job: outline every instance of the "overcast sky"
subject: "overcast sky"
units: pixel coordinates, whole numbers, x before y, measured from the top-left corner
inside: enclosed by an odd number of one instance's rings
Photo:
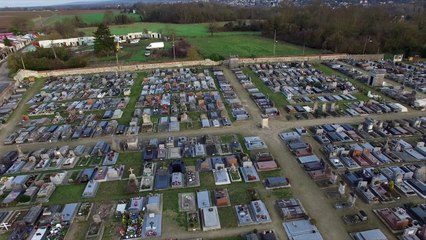
[[[69,3],[81,1],[82,0],[0,0],[0,7],[25,7],[40,6],[57,5],[65,3]],[[91,0],[91,2],[94,1],[101,1],[99,0]]]

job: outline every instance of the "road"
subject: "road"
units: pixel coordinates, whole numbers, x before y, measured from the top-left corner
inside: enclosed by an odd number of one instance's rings
[[[281,168],[282,175],[290,179],[292,185],[291,189],[295,197],[299,198],[311,217],[317,220],[317,225],[325,239],[336,239],[340,240],[349,239],[347,232],[347,228],[343,225],[340,214],[335,210],[329,200],[325,197],[324,193],[310,178],[299,165],[294,157],[282,143],[278,137],[278,133],[298,127],[308,127],[322,124],[337,123],[360,123],[364,121],[364,117],[351,117],[347,116],[334,118],[311,119],[287,121],[284,116],[270,120],[269,129],[261,129],[257,127],[261,120],[260,115],[260,111],[255,104],[250,98],[248,93],[241,85],[229,69],[224,68],[224,74],[234,88],[245,107],[251,116],[250,120],[236,122],[230,127],[197,129],[180,132],[140,133],[138,136],[142,139],[174,137],[182,136],[209,135],[240,134],[244,136],[254,135],[259,136],[265,141],[268,146],[269,151],[274,155]],[[220,237],[233,236],[248,232],[255,227],[242,227],[209,232],[201,232],[196,234],[182,231],[170,232],[163,232],[163,237],[186,238],[197,236],[214,239]],[[70,147],[82,144],[93,145],[100,140],[113,141],[112,136],[103,137],[89,138],[83,138],[76,141],[72,141],[52,143],[29,143],[21,144],[20,148],[25,151],[29,151],[52,146],[69,145]],[[275,229],[280,239],[287,239],[282,228],[282,221],[276,212],[272,200],[265,201],[273,220],[271,224],[256,226],[259,229],[266,229],[271,228]],[[413,111],[406,113],[397,113],[369,116],[379,120],[411,118],[425,116],[425,112]],[[21,104],[13,118],[10,122],[14,124],[18,121],[25,109]],[[17,149],[15,145],[0,145],[0,152],[4,153],[8,151]],[[0,131],[0,139],[4,139],[13,129],[12,126]],[[35,92],[32,87],[30,94],[21,102],[26,102]],[[122,135],[113,137],[118,140],[125,140],[127,136]],[[266,194],[266,190],[259,188],[260,194]],[[394,237],[387,232],[390,240]]]

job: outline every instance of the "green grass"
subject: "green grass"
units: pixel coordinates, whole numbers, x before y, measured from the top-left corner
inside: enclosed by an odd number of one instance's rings
[[[249,32],[244,34],[231,34],[231,33],[223,35],[219,34],[215,34],[214,36],[190,38],[187,39],[191,45],[196,46],[203,57],[207,57],[213,54],[219,54],[226,58],[232,55],[237,55],[240,57],[252,57],[273,56],[273,40],[268,38],[262,37],[259,32]],[[283,42],[278,42],[276,45],[276,56],[303,55],[303,48],[299,46]],[[315,54],[320,52],[317,50],[305,49],[305,54]]]
[[[54,192],[50,198],[48,203],[57,204],[63,204],[75,202],[81,202],[82,198],[81,196],[83,192],[86,185],[87,184],[74,184],[72,185],[67,185],[57,186]]]
[[[272,195],[276,197],[278,199],[291,198],[293,195],[290,189],[277,189],[275,190],[270,190],[272,191]]]
[[[81,17],[81,18],[85,23],[90,24],[95,24],[103,22],[104,16],[105,16],[105,12],[99,12],[95,13],[86,13],[74,15],[54,15],[48,18],[43,24],[46,25],[51,25],[57,22],[61,21],[65,19],[71,19],[77,16]],[[140,21],[140,15],[131,13],[133,14],[126,13],[125,15],[129,16],[130,17],[135,21]],[[117,11],[113,11],[113,13],[114,17],[124,13]]]
[[[129,173],[128,171],[130,168],[134,169],[134,172],[137,176],[142,170],[142,152],[138,151],[139,152],[121,152],[120,154],[116,165],[125,165],[125,170],[124,177],[127,177]]]
[[[138,101],[140,93],[142,89],[142,80],[146,75],[146,73],[139,72],[137,77],[135,80],[133,85],[131,89],[130,98],[129,102],[125,109],[124,109],[122,117],[117,121],[121,124],[123,124],[128,125],[130,122],[132,118],[136,103]]]
[[[280,170],[274,170],[274,171],[258,172],[259,175],[261,179],[265,179],[269,177],[275,177],[282,176],[282,174]]]
[[[251,78],[251,80],[256,87],[264,94],[267,95],[274,104],[275,107],[280,108],[282,108],[278,110],[282,110],[285,106],[289,104],[285,96],[280,92],[275,92],[268,86],[263,83],[260,79],[254,72],[247,68],[245,70],[244,68],[244,73]]]
[[[246,204],[250,202],[250,197],[247,190],[251,188],[255,188],[257,186],[255,185],[249,184],[241,182],[239,183],[234,183],[228,187],[228,192],[232,207],[233,206],[239,204]]]
[[[231,143],[234,139],[234,135],[222,135],[220,138],[222,143]]]
[[[225,207],[218,208],[218,212],[220,220],[221,226],[223,228],[234,228],[238,226],[237,224],[237,220],[234,211],[235,213],[235,211],[233,206]]]
[[[140,32],[149,31],[156,32],[167,35],[174,33],[179,37],[189,37],[208,36],[209,34],[207,30],[208,23],[190,24],[181,24],[163,23],[141,22],[125,25],[111,25],[110,27],[111,33],[116,34],[126,34],[132,32]],[[91,35],[97,29],[94,27],[89,27],[79,29],[87,35]]]

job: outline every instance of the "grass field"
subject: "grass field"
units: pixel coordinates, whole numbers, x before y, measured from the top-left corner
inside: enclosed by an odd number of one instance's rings
[[[207,23],[191,24],[182,24],[162,23],[140,22],[126,25],[114,25],[110,26],[110,29],[113,34],[126,34],[132,32],[142,32],[146,30],[148,31],[157,32],[168,35],[175,33],[179,37],[189,37],[208,36]],[[97,29],[94,27],[89,27],[79,29],[86,34],[91,34]]]
[[[247,32],[249,33],[232,35],[233,34],[226,35],[216,34],[213,36],[192,38],[188,38],[188,41],[194,46],[198,48],[202,56],[208,56],[215,53],[224,56],[225,58],[231,55],[237,55],[240,57],[252,57],[273,56],[273,40],[268,38],[262,37],[259,32]],[[278,42],[276,45],[276,56],[299,55],[303,55],[303,47],[283,42]],[[317,50],[305,48],[305,55],[320,53]]]
[[[105,11],[102,11],[98,12],[92,12],[88,13],[74,14],[70,13],[70,14],[65,13],[63,14],[59,14],[49,17],[44,23],[44,25],[50,25],[55,23],[56,22],[61,21],[65,19],[70,19],[74,17],[75,16],[79,16],[85,23],[90,24],[95,24],[100,23],[102,22],[105,15]],[[132,18],[136,21],[140,21],[140,16],[137,14],[125,14]],[[113,11],[114,16],[120,15],[120,11]]]
[[[184,39],[197,49],[202,59],[210,57],[213,53],[221,56],[227,58],[231,55],[236,55],[240,57],[265,57],[274,55],[274,47],[273,40],[268,38],[262,37],[260,32],[218,32],[211,35],[208,31],[208,23],[190,24],[154,23],[146,22],[138,22],[127,25],[111,25],[110,29],[113,34],[124,34],[132,32],[142,32],[149,31],[158,32],[164,35],[176,34],[176,39]],[[123,49],[119,55],[119,61],[127,63],[136,62],[169,61],[173,59],[160,59],[152,57],[146,58],[144,55],[144,48],[151,42],[160,40],[156,39],[142,40],[139,44],[131,45],[123,45]],[[306,48],[296,45],[283,42],[276,42],[275,56],[286,56],[319,54],[321,50]],[[115,63],[115,57],[111,56],[107,58],[92,59],[91,64],[111,64]],[[78,29],[88,35],[92,35],[97,28],[93,27]],[[171,41],[165,41],[165,48],[171,48]],[[91,14],[92,17],[96,14]]]

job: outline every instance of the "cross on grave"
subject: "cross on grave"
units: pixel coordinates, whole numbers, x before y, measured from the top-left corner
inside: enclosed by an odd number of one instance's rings
[[[134,169],[132,168],[129,169],[130,174],[133,174]]]

